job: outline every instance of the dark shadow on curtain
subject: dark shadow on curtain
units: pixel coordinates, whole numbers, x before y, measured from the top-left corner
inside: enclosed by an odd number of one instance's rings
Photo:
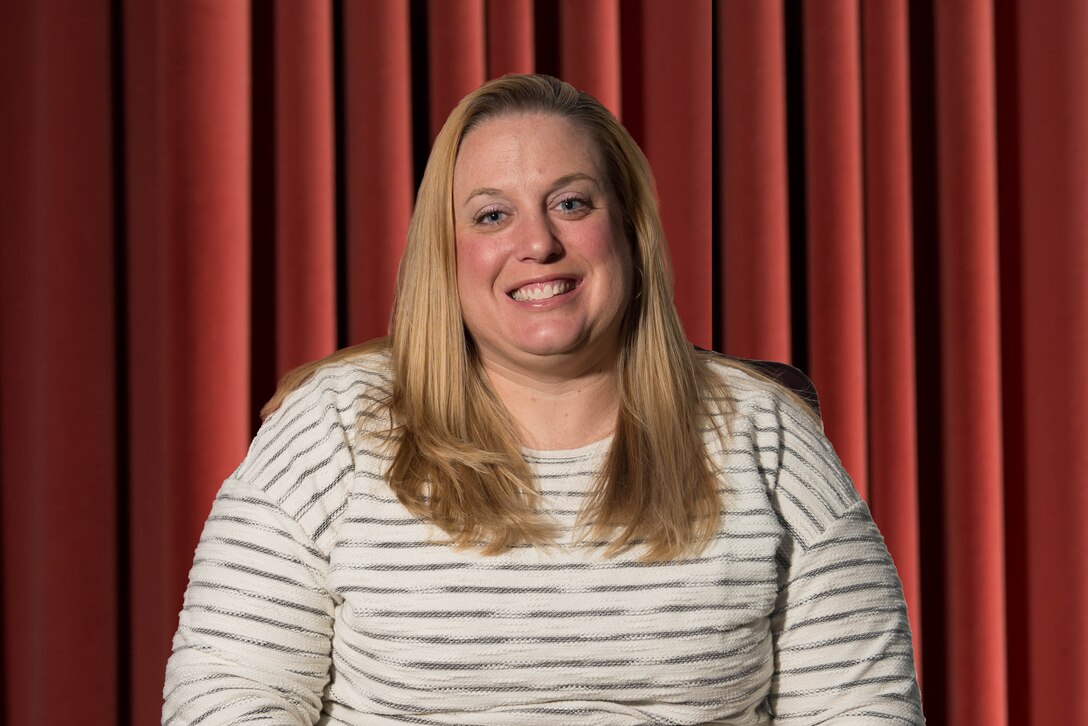
[[[729,111],[722,108],[722,101],[720,91],[720,39],[717,31],[719,27],[719,6],[714,2],[711,6],[711,26],[714,30],[711,51],[711,157],[713,161],[711,168],[711,261],[713,273],[711,283],[711,303],[715,311],[725,310],[725,294],[723,260],[723,235],[722,220],[727,212],[724,208],[722,190],[721,158],[720,119],[722,114]],[[726,342],[724,332],[724,325],[716,321],[711,330],[713,349],[720,352],[726,351]]]
[[[561,72],[560,63],[559,30],[560,23],[558,13],[562,11],[560,6],[556,3],[535,2],[533,6],[533,16],[535,55],[535,72],[559,77]]]
[[[252,84],[250,181],[251,185],[250,227],[251,239],[251,275],[250,308],[251,341],[250,388],[251,429],[255,433],[260,424],[259,410],[274,392],[277,382],[277,230],[276,87],[277,68],[276,49],[276,2],[253,4],[251,20],[251,70]]]
[[[117,478],[116,483],[116,616],[118,625],[116,694],[118,726],[130,726],[132,719],[132,640],[130,628],[133,593],[131,574],[130,486],[129,353],[127,314],[129,303],[127,267],[128,257],[127,155],[126,151],[124,35],[123,0],[111,0],[109,8],[109,38],[112,129],[112,221],[114,236],[114,305],[116,421],[115,450]]]
[[[912,3],[910,9],[911,123],[913,174],[914,283],[915,316],[917,335],[916,353],[918,446],[919,511],[927,514],[919,521],[922,570],[922,625],[925,638],[922,666],[924,705],[929,723],[939,726],[945,723],[947,707],[947,655],[946,582],[943,484],[943,421],[940,330],[941,326],[939,224],[939,179],[937,159],[935,33],[933,8],[927,3]]]
[[[808,374],[809,368],[807,249],[807,205],[805,119],[803,5],[801,0],[786,0],[783,17],[784,21],[786,93],[787,148],[789,216],[790,319],[792,365]]]
[[[1019,97],[1020,81],[1017,3],[997,2],[994,6],[995,40],[995,72],[1000,81],[996,84],[997,126],[997,182],[1000,272],[1002,389],[1005,491],[1006,641],[1009,684],[1007,688],[1010,724],[1031,723],[1031,689],[1022,687],[1022,679],[1030,665],[1029,656],[1028,547],[1026,435],[1024,398],[1026,387],[1022,353],[1024,344],[1023,317],[1024,306],[1021,273],[1024,252],[1021,236],[1021,187]]]

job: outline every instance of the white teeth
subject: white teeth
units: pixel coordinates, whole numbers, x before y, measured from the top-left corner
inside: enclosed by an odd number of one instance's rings
[[[528,286],[516,290],[511,293],[511,297],[516,301],[539,300],[547,299],[557,295],[565,293],[571,290],[573,286],[571,282],[563,280],[552,283],[546,283],[540,287]]]

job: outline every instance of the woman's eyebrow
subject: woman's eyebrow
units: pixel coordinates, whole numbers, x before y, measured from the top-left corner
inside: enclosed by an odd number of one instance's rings
[[[551,188],[554,189],[564,186],[575,181],[587,180],[599,188],[600,186],[596,178],[588,174],[581,172],[575,172],[561,177],[554,181]]]
[[[585,180],[590,182],[599,188],[599,184],[595,177],[582,172],[576,172],[562,176],[555,180],[551,186],[551,190],[553,190],[573,182]],[[502,191],[496,188],[488,187],[474,189],[465,199],[462,206],[467,206],[472,199],[478,196],[492,196],[501,195]]]
[[[474,190],[468,195],[463,203],[463,206],[467,205],[474,197],[482,195],[499,195],[503,192],[496,188],[486,188],[478,188]]]

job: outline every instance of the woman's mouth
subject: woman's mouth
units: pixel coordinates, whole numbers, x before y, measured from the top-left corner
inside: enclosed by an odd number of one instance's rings
[[[534,283],[522,286],[508,293],[515,301],[530,301],[547,299],[571,291],[575,286],[575,281],[568,279],[561,279],[540,283]]]

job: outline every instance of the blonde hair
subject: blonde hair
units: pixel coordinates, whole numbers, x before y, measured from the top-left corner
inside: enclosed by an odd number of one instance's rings
[[[717,473],[701,436],[712,414],[731,415],[726,387],[687,340],[673,302],[672,278],[648,161],[629,134],[598,100],[555,78],[541,75],[511,75],[489,82],[464,98],[450,115],[434,143],[419,191],[399,272],[389,338],[342,351],[333,357],[341,359],[386,346],[391,352],[394,384],[387,409],[396,431],[387,483],[406,508],[443,529],[453,544],[495,554],[520,543],[546,547],[555,540],[553,524],[539,514],[541,503],[511,419],[480,370],[472,340],[462,321],[457,288],[452,189],[454,167],[461,142],[467,132],[491,118],[530,113],[554,114],[579,124],[593,140],[622,214],[636,269],[634,291],[624,318],[617,374],[619,413],[611,448],[599,480],[579,517],[584,537],[606,540],[608,556],[641,542],[646,560],[671,559],[701,549],[718,529],[721,508]],[[326,359],[291,372],[263,413],[270,412]]]

